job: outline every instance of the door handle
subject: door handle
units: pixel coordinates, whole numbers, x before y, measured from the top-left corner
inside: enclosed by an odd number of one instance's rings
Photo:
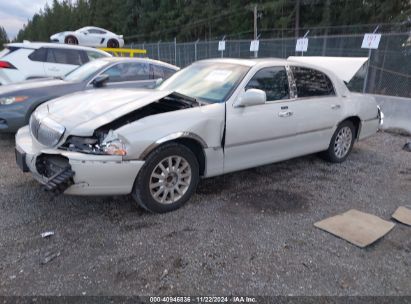
[[[280,117],[289,117],[293,115],[293,112],[289,111],[281,111],[283,112],[279,112],[278,115]]]
[[[341,108],[341,105],[335,104],[337,105],[333,105],[332,104],[331,109],[336,110]]]

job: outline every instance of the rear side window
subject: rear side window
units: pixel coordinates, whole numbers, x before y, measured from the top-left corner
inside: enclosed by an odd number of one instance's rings
[[[252,88],[256,89],[264,90],[267,96],[267,101],[273,101],[285,99],[289,99],[289,87],[287,73],[284,67],[271,67],[262,69],[256,73],[250,81],[245,88],[247,90]]]
[[[102,73],[110,76],[109,82],[122,82],[127,81],[148,80],[150,77],[149,68],[149,64],[145,63],[119,63]]]
[[[331,81],[328,76],[321,72],[316,70],[307,68],[292,66],[291,68],[296,83],[297,91],[297,97],[300,98],[304,97],[323,96],[331,96],[335,95],[334,87]]]
[[[82,56],[81,51],[76,50],[62,49],[49,49],[48,48],[46,61],[49,63],[56,63],[61,64],[76,65],[78,66],[84,64]]]
[[[33,61],[44,62],[46,61],[46,57],[47,51],[45,48],[41,48],[34,50],[28,57],[29,59]]]

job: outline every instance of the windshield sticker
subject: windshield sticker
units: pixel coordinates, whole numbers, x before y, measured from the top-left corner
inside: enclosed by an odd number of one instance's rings
[[[217,82],[222,82],[226,80],[232,73],[232,71],[228,70],[215,70],[208,74],[206,78],[205,79],[206,81]]]

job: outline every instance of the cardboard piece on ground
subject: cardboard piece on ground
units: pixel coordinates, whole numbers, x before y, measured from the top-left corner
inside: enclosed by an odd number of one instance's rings
[[[409,209],[405,207],[399,207],[392,216],[392,218],[404,224],[411,226],[411,209]]]
[[[315,223],[314,226],[341,238],[357,246],[363,248],[373,243],[388,233],[396,224],[382,219],[374,215],[364,213],[354,209],[352,209],[344,213]]]

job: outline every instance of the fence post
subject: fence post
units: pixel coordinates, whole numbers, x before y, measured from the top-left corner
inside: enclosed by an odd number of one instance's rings
[[[177,47],[176,36],[174,39],[174,56],[175,54],[174,58],[175,56],[174,61],[175,65],[177,65]]]
[[[159,40],[157,44],[157,56],[158,54],[157,59],[160,60],[160,44],[161,40]]]
[[[195,41],[194,46],[195,47],[194,52],[195,50],[194,57],[194,61],[197,61],[197,45],[200,40],[201,39],[197,39],[197,41]]]
[[[369,76],[369,73],[371,62],[372,49],[370,47],[368,54],[368,64],[366,73],[364,81],[363,89],[363,93],[365,94],[367,90],[367,84]],[[379,27],[379,25],[378,25],[373,32],[374,35],[377,31]]]

